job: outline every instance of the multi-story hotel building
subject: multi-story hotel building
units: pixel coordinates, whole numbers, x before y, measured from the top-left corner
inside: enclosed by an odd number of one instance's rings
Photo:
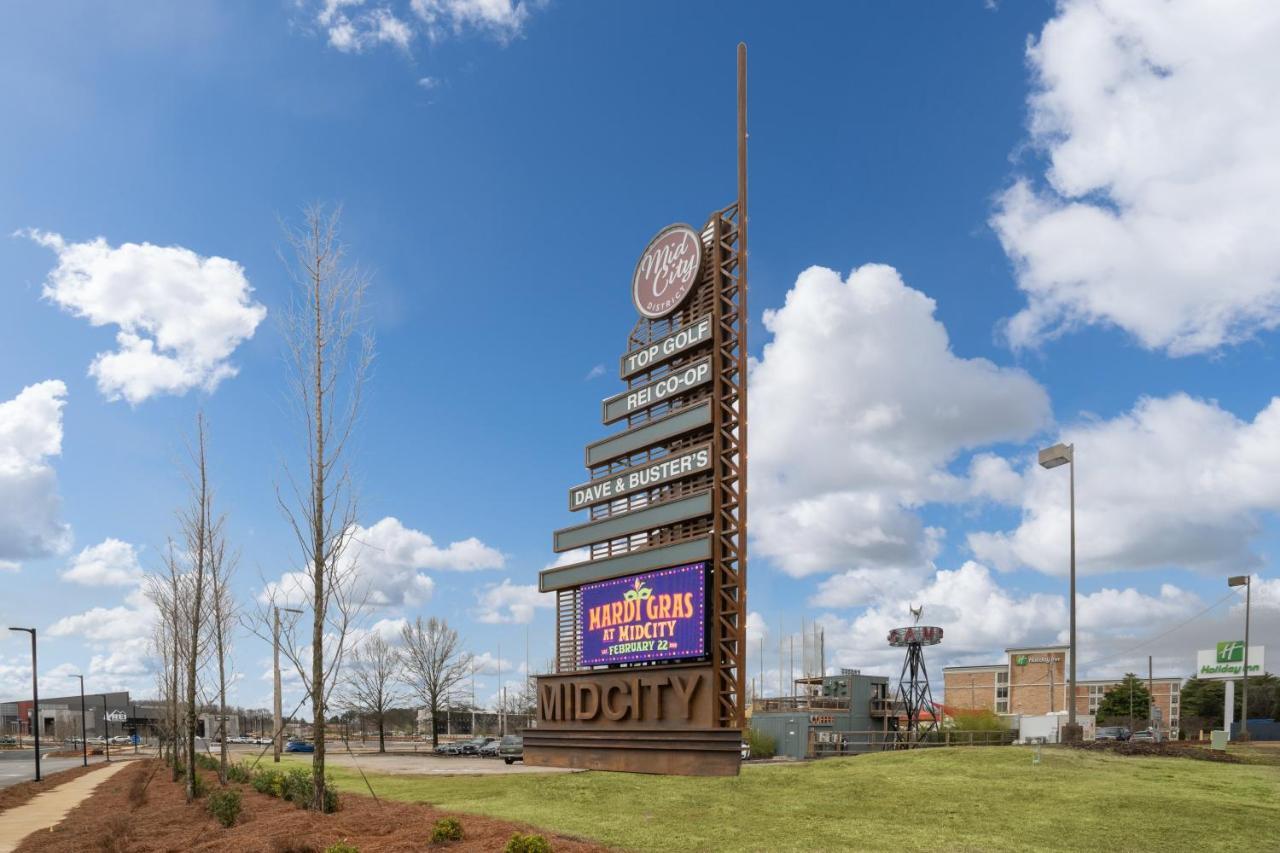
[[[1067,671],[1069,663],[1069,645],[1006,649],[1004,662],[987,665],[945,667],[944,672],[944,704],[949,708],[960,710],[989,710],[1000,715],[1040,715],[1066,711],[1068,702]],[[1161,730],[1176,737],[1178,731],[1181,677],[1160,677],[1152,679],[1153,704],[1160,710]],[[1100,680],[1078,680],[1075,692],[1076,714],[1093,715],[1107,690],[1122,679]],[[1145,728],[1145,719],[1135,723]]]

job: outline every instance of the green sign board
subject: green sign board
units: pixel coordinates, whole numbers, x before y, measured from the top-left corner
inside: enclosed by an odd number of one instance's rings
[[[1216,659],[1217,663],[1243,663],[1245,646],[1243,642],[1237,641],[1228,641],[1216,643]]]

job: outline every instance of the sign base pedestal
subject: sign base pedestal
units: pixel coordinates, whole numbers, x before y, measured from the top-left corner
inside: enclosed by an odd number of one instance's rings
[[[734,729],[672,730],[668,729],[605,731],[598,729],[542,729],[528,728],[523,733],[524,762],[529,765],[581,769],[695,776],[733,776],[738,774],[741,760],[741,732]]]

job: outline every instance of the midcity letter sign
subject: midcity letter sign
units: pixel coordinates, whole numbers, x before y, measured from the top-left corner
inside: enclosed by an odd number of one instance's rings
[[[1229,680],[1243,678],[1245,650],[1244,643],[1240,641],[1217,642],[1215,649],[1198,651],[1196,677],[1204,679]],[[1248,651],[1249,676],[1256,676],[1265,673],[1265,646],[1249,646]]]

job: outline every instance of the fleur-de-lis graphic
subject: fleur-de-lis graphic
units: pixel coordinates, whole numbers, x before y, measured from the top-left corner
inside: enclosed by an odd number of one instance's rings
[[[646,599],[652,597],[652,592],[651,588],[645,587],[638,578],[634,582],[633,587],[625,592],[623,599],[629,601]]]

